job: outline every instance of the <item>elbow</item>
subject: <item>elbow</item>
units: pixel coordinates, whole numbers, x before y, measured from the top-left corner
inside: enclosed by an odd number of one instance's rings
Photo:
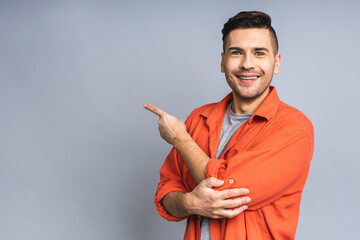
[[[213,158],[209,160],[206,166],[205,175],[206,178],[213,177],[214,177],[221,180],[225,180],[225,176],[227,168],[227,163],[225,160],[219,159],[213,159]]]

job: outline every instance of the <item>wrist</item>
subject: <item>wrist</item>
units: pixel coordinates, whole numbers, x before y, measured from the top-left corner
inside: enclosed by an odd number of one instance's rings
[[[187,131],[183,131],[185,132],[178,133],[175,138],[174,136],[173,142],[173,146],[177,149],[183,145],[184,143],[190,139],[192,139],[190,135],[189,135]]]
[[[194,213],[191,210],[191,202],[192,204],[191,192],[188,192],[183,195],[183,207],[187,214],[187,215],[191,215]]]

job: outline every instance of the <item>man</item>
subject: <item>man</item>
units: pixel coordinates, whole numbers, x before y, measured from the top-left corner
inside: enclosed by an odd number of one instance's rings
[[[313,151],[314,137],[312,124],[304,114],[280,101],[274,87],[270,86],[273,75],[279,73],[281,57],[278,53],[278,41],[274,30],[271,25],[271,19],[266,13],[254,12],[240,12],[225,23],[223,30],[223,52],[221,56],[221,69],[232,91],[221,102],[206,105],[194,110],[187,119],[186,123],[147,103],[144,107],[158,115],[160,135],[174,147],[167,157],[160,171],[160,180],[155,197],[156,207],[161,216],[170,221],[178,221],[188,218],[184,239],[294,239],[298,218],[301,195],[307,176]]]

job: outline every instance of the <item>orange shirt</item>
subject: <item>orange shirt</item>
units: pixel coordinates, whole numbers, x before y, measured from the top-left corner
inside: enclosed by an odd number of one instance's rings
[[[206,177],[215,177],[226,182],[216,190],[235,188],[249,188],[251,201],[248,205],[248,209],[234,218],[210,219],[211,239],[251,240],[270,239],[294,239],[298,220],[301,195],[308,173],[313,152],[314,142],[313,126],[308,118],[298,110],[280,101],[274,87],[271,87],[271,91],[249,120],[242,125],[232,137],[220,159],[215,159],[224,115],[228,104],[232,99],[232,93],[225,97],[221,102],[205,105],[194,110],[187,119],[186,124],[188,132],[197,143],[211,158],[207,165],[206,172]],[[197,185],[174,147],[169,154],[160,170],[160,180],[155,197],[156,208],[161,216],[170,221],[179,221],[186,218],[177,218],[168,214],[160,202],[166,194],[174,191],[191,192]],[[187,225],[184,236],[186,240],[199,239],[201,230],[200,228],[201,216],[192,215],[187,218]]]

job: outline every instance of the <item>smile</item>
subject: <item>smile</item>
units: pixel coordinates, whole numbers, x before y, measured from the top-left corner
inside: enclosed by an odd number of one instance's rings
[[[239,79],[244,80],[254,80],[258,78],[259,78],[259,76],[251,77],[242,77],[238,76]]]

